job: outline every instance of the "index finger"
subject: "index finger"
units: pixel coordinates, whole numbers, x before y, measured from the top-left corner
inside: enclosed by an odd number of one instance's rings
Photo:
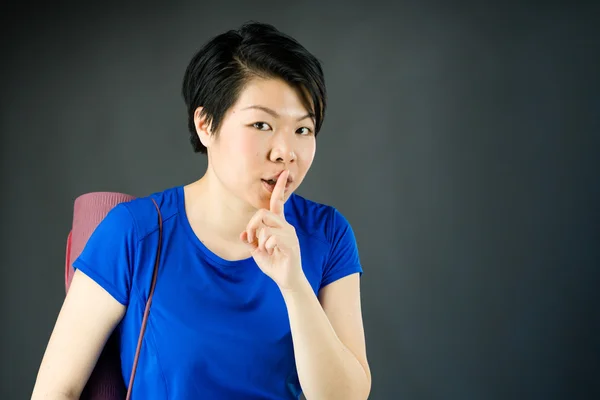
[[[289,170],[284,170],[280,175],[277,180],[276,184],[271,195],[270,202],[270,211],[276,214],[283,216],[284,212],[285,189],[287,181],[289,174]]]

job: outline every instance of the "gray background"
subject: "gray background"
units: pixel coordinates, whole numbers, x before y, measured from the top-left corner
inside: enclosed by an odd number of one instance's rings
[[[25,399],[30,395],[39,363],[64,296],[63,279],[65,240],[71,223],[73,199],[86,191],[120,191],[140,196],[197,179],[205,169],[205,157],[193,154],[188,143],[185,108],[179,93],[185,67],[195,51],[210,37],[252,19],[269,22],[295,37],[323,61],[331,104],[320,136],[315,164],[299,193],[340,208],[354,226],[364,264],[363,299],[368,352],[373,378],[372,399],[567,399],[600,398],[600,314],[598,310],[600,198],[599,172],[600,127],[598,3],[482,4],[399,2],[392,4],[338,2],[185,2],[154,5],[3,5],[1,68],[1,276],[1,399]]]

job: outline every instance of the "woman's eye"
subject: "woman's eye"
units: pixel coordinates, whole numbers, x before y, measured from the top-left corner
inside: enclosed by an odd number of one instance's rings
[[[306,127],[301,127],[303,128],[299,128],[296,132],[302,135],[307,135],[311,133],[312,131],[311,129]]]
[[[267,123],[261,122],[257,122],[253,124],[253,127],[260,130],[266,130],[270,129],[270,127]]]

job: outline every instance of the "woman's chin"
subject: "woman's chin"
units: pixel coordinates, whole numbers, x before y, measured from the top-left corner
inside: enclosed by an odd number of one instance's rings
[[[261,194],[262,195],[256,196],[250,196],[250,198],[247,198],[247,202],[249,206],[255,209],[269,209],[270,207],[270,198],[269,196],[265,196]]]

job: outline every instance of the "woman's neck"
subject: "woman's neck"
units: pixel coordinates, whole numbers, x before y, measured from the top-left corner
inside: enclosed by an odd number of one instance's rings
[[[194,183],[187,185],[184,192],[185,196],[186,211],[189,221],[201,224],[204,228],[213,233],[223,240],[234,242],[239,239],[240,233],[245,229],[248,222],[257,210],[242,200],[236,197],[224,187],[209,169],[203,177]]]

